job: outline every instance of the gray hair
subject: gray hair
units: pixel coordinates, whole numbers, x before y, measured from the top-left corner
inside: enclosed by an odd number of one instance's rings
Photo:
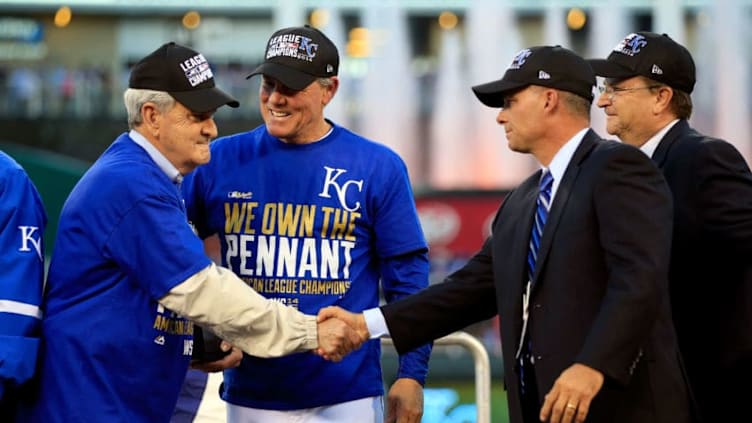
[[[332,86],[334,83],[332,79],[327,77],[317,78],[319,85],[325,88]]]
[[[141,112],[143,105],[148,102],[154,103],[160,112],[165,113],[174,107],[176,100],[167,92],[144,89],[139,89],[129,88],[124,92],[123,97],[127,113],[129,129],[133,129],[143,123]]]

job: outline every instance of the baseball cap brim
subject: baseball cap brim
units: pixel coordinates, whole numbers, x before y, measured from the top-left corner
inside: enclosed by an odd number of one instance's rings
[[[260,65],[250,74],[245,78],[248,79],[255,75],[266,75],[279,81],[287,87],[297,91],[303,90],[319,77],[276,63],[267,62]]]
[[[210,87],[203,89],[196,89],[188,91],[167,92],[174,98],[194,113],[203,113],[215,110],[224,105],[235,108],[239,107],[239,102],[228,94],[216,87]]]
[[[483,84],[477,85],[472,87],[473,92],[480,101],[487,106],[492,107],[503,107],[505,96],[510,93],[524,88],[531,83],[502,79]]]
[[[638,75],[636,72],[624,66],[607,59],[589,59],[588,62],[597,76],[620,79],[633,77]]]

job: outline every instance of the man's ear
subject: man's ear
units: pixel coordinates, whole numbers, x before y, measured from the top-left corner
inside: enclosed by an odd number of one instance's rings
[[[142,120],[147,131],[155,137],[159,136],[159,130],[161,122],[161,113],[158,109],[155,104],[150,102],[146,102],[141,108],[141,112]]]
[[[653,105],[653,110],[654,114],[659,114],[666,110],[670,108],[671,101],[673,97],[673,89],[667,86],[662,86],[657,89],[657,94],[656,99]]]
[[[558,107],[558,103],[561,98],[558,91],[554,89],[545,89],[544,94],[545,103],[544,104],[544,109],[549,111],[553,110]]]
[[[326,88],[326,92],[322,100],[323,105],[325,106],[332,100],[336,93],[338,89],[339,84],[339,80],[337,76],[329,78],[332,84]]]

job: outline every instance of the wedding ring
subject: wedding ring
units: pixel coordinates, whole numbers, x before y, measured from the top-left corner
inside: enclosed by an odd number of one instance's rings
[[[566,407],[568,408],[575,409],[577,408],[577,406],[571,403],[567,403]]]

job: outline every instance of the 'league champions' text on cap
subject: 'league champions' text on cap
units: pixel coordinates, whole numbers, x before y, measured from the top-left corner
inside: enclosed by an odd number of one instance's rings
[[[247,78],[260,74],[268,76],[279,81],[287,87],[297,91],[302,90],[318,78],[326,78],[338,75],[339,57],[337,49],[333,42],[317,29],[307,25],[302,27],[292,27],[280,29],[273,34],[268,41],[264,62],[255,69]]]
[[[595,83],[595,76],[591,67],[585,60],[573,52],[560,46],[538,46],[525,49],[517,53],[509,67],[501,79],[472,87],[473,92],[482,103],[490,107],[502,107],[506,96],[515,91],[520,90],[530,85],[543,86],[573,93],[592,102],[593,98],[593,87]]]
[[[617,45],[606,59],[590,59],[590,63],[597,75],[608,78],[621,79],[642,76],[680,90],[688,94],[692,93],[695,83],[695,64],[688,50],[665,34],[660,34],[644,31],[629,34]]]
[[[203,55],[189,48],[177,44],[172,41],[163,45],[136,63],[132,69],[129,80],[129,88],[154,90],[167,92],[176,100],[194,113],[203,113],[212,111],[223,105],[228,105],[235,108],[239,107],[239,102],[235,99],[215,86],[215,82],[210,65]]]

